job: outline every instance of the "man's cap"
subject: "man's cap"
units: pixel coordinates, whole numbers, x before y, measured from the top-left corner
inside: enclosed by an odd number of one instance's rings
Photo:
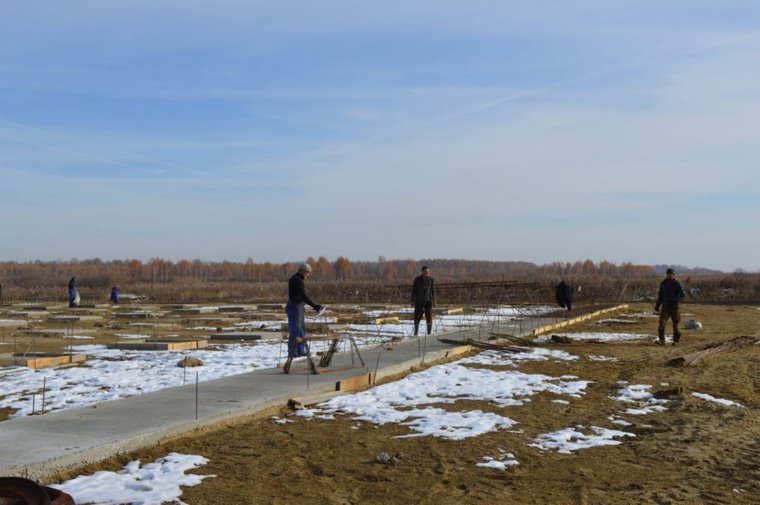
[[[301,263],[298,268],[299,271],[308,272],[310,273],[312,270],[311,266],[308,263],[304,262],[305,263]]]
[[[427,266],[422,266],[421,270],[429,270],[429,267]]]
[[[668,268],[666,271],[666,275],[675,275],[675,272],[673,268]]]

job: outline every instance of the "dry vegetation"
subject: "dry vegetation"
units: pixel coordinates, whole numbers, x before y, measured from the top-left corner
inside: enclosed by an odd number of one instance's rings
[[[579,302],[622,302],[655,296],[663,268],[625,263],[618,265],[604,261],[597,263],[589,260],[572,263],[554,263],[541,266],[526,262],[499,262],[460,260],[385,260],[353,262],[342,256],[331,262],[324,257],[306,259],[314,266],[314,274],[309,283],[310,294],[324,303],[404,303],[408,298],[412,280],[422,264],[430,265],[439,287],[437,300],[441,303],[553,303],[553,287],[561,280],[583,289],[577,295]],[[275,263],[238,262],[170,261],[158,257],[145,262],[136,259],[105,261],[99,259],[28,263],[0,262],[0,282],[3,286],[0,302],[51,303],[67,300],[67,280],[76,274],[83,304],[106,303],[112,286],[119,286],[122,293],[146,297],[151,303],[183,303],[198,302],[255,303],[283,301],[288,277],[295,271],[297,262]],[[701,269],[681,269],[679,273],[691,301],[706,303],[754,303],[760,301],[760,274],[737,272],[729,274]]]

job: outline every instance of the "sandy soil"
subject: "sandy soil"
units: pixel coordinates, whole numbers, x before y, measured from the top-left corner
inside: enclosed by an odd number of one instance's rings
[[[524,406],[498,407],[486,402],[468,402],[467,407],[498,413],[518,421],[517,430],[501,431],[458,442],[427,437],[393,438],[410,432],[399,425],[375,425],[339,415],[335,420],[309,420],[292,416],[293,423],[275,424],[269,416],[289,416],[288,409],[272,412],[198,436],[177,439],[60,478],[100,469],[116,470],[133,458],[148,462],[172,452],[203,455],[211,461],[196,472],[217,475],[184,492],[182,499],[189,504],[479,504],[513,503],[526,504],[624,504],[633,503],[684,504],[757,503],[760,492],[760,345],[714,355],[698,365],[687,367],[664,366],[668,360],[703,348],[708,343],[759,333],[760,311],[757,307],[685,305],[682,320],[697,319],[705,325],[702,330],[685,330],[681,347],[659,347],[651,342],[546,344],[580,356],[601,355],[617,358],[617,362],[530,362],[519,365],[519,371],[557,376],[569,374],[593,382],[585,396],[566,405],[551,404],[549,395],[538,394]],[[581,424],[623,429],[637,436],[624,439],[622,445],[585,449],[569,455],[541,451],[529,445],[537,435]],[[622,412],[621,403],[610,398],[621,379],[632,384],[651,384],[655,392],[683,387],[683,392],[672,396],[666,412],[626,418],[636,424],[624,429],[610,424],[608,416]],[[656,334],[656,318],[642,318],[638,324],[587,324],[567,330]],[[520,464],[505,471],[474,466],[486,455],[497,456],[499,448],[513,453]],[[745,408],[727,407],[691,396],[695,391],[741,403]],[[396,464],[380,464],[374,459],[380,451],[397,456]],[[631,305],[630,314],[651,312],[651,305]]]

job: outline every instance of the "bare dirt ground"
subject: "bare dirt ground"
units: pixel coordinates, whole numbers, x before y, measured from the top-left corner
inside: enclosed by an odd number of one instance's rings
[[[593,382],[583,397],[565,405],[552,404],[550,395],[541,393],[522,406],[499,407],[487,402],[467,402],[467,407],[495,413],[517,420],[516,429],[455,441],[429,437],[393,438],[410,432],[404,426],[361,423],[346,415],[327,420],[288,417],[295,422],[278,425],[269,417],[290,415],[285,408],[207,433],[175,440],[60,477],[56,480],[100,469],[116,470],[135,458],[147,463],[172,452],[204,455],[211,462],[195,472],[217,476],[185,490],[181,499],[189,504],[484,504],[507,503],[532,504],[626,504],[631,503],[686,504],[757,503],[760,492],[760,345],[752,345],[739,351],[719,353],[692,367],[664,366],[668,360],[703,348],[706,344],[745,335],[757,335],[760,327],[760,310],[754,306],[685,305],[682,318],[700,320],[703,330],[685,330],[681,347],[659,346],[647,342],[546,344],[579,356],[600,355],[617,358],[616,362],[573,361],[520,363],[519,371],[557,376],[570,375]],[[543,452],[529,445],[537,435],[577,425],[619,428],[635,434],[616,446],[596,447],[569,454]],[[612,398],[620,381],[652,385],[654,392],[683,387],[683,392],[672,397],[665,412],[625,418],[635,424],[624,429],[610,424],[608,417],[625,409]],[[566,331],[656,333],[656,318],[642,318],[637,324],[598,324],[590,322]],[[499,448],[513,453],[520,464],[504,471],[475,466],[486,455],[497,456]],[[744,408],[724,406],[693,397],[695,391],[742,404]],[[382,464],[375,461],[379,452],[398,456],[397,464]],[[638,304],[622,314],[651,312],[651,305]]]

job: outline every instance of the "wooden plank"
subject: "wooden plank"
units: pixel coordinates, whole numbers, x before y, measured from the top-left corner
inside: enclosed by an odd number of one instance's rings
[[[462,308],[434,308],[434,313],[438,314],[449,315],[460,314],[464,313],[464,309]]]
[[[544,333],[590,320],[591,319],[595,318],[607,313],[621,310],[629,308],[628,304],[621,304],[610,308],[602,309],[585,315],[570,319],[557,323],[537,328],[531,331],[531,336],[536,336]]]
[[[370,321],[371,323],[378,324],[396,324],[400,323],[399,317],[394,316],[392,317],[386,317],[376,318]]]
[[[470,345],[462,345],[447,351],[446,354],[446,358],[447,358],[462,354],[469,352],[473,349]]]
[[[354,391],[363,387],[369,386],[371,383],[371,373],[366,373],[359,375],[336,382],[336,391],[342,391],[340,392],[350,391]]]
[[[35,368],[52,367],[76,363],[81,363],[86,361],[86,354],[63,354],[59,355],[47,354],[37,354],[39,355],[13,356],[0,358],[0,365],[9,365],[22,366],[30,368]]]

